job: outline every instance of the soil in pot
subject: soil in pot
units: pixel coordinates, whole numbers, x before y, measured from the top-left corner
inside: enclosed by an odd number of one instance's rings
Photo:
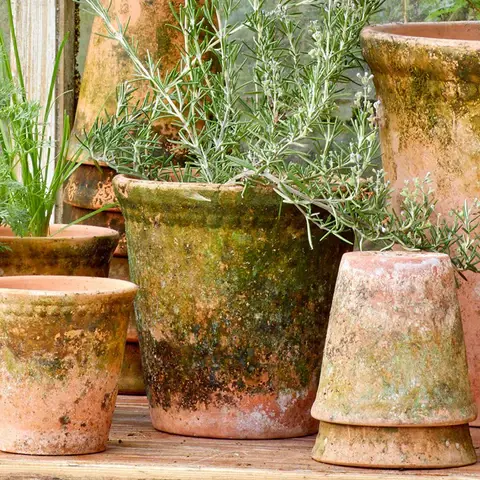
[[[101,278],[53,276],[0,277],[0,382],[2,386],[0,405],[2,420],[0,427],[0,450],[15,453],[42,455],[72,455],[103,451],[106,446],[117,394],[117,385],[123,359],[128,322],[137,287],[129,282]]]

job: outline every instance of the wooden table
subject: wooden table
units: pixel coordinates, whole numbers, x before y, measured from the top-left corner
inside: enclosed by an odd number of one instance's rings
[[[262,441],[231,441],[191,438],[169,435],[155,431],[150,424],[146,399],[137,397],[119,397],[108,450],[100,454],[71,457],[40,457],[0,454],[0,479],[15,480],[19,479],[64,480],[76,479],[95,480],[181,480],[185,479],[194,480],[308,480],[312,479],[343,480],[386,480],[397,478],[403,480],[432,479],[436,480],[447,479],[463,480],[475,478],[480,480],[480,464],[453,470],[419,471],[385,471],[335,467],[319,464],[310,459],[310,451],[314,442],[314,437],[290,440]],[[475,446],[480,447],[480,429],[472,429]]]

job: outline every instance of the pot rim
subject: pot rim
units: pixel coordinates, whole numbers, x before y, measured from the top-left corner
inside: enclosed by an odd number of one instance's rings
[[[384,251],[376,250],[371,251],[358,251],[345,253],[344,256],[349,257],[362,257],[366,258],[371,257],[377,257],[389,259],[407,260],[411,260],[429,258],[446,259],[450,257],[447,254],[439,252],[440,253],[425,251],[393,250],[388,250]]]
[[[245,189],[245,185],[241,184],[227,183],[223,184],[217,183],[187,182],[180,182],[151,180],[147,180],[129,175],[120,174],[114,177],[113,182],[118,187],[122,185],[140,185],[149,189],[156,189],[161,188],[167,190],[181,190],[200,189],[213,192],[218,191],[242,191]],[[264,188],[268,188],[266,185]]]
[[[473,51],[480,51],[480,21],[466,21],[462,22],[430,22],[392,23],[372,25],[364,28],[360,36],[364,42],[370,39],[388,41],[394,43],[414,43],[418,45],[434,47],[466,48]],[[460,29],[470,27],[478,27],[478,40],[473,40],[457,38],[439,37],[424,35],[419,35],[405,34],[399,33],[405,30],[425,29],[430,27],[447,30],[451,28],[458,32]]]
[[[10,276],[0,277],[0,295],[11,297],[13,296],[30,297],[39,297],[58,298],[63,297],[94,298],[107,295],[114,295],[135,294],[139,290],[138,286],[131,282],[123,280],[99,277],[46,275],[27,275],[23,276]],[[84,288],[81,288],[77,285],[81,284]]]
[[[13,240],[17,241],[53,241],[76,240],[87,240],[92,238],[105,237],[119,238],[120,234],[115,230],[109,228],[89,225],[73,225],[69,226],[66,224],[52,224],[49,229],[54,232],[65,228],[61,233],[57,235],[54,233],[50,236],[44,237],[20,237],[14,235],[11,228],[7,226],[0,226],[0,244],[3,242],[8,242]]]

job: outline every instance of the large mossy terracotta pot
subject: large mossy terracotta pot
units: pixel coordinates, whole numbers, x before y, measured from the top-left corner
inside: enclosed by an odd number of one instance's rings
[[[140,287],[136,310],[143,364],[152,421],[156,429],[177,434],[221,438],[283,438],[315,433],[319,424],[309,416],[317,386],[329,310],[340,258],[349,246],[332,236],[320,243],[321,231],[313,232],[314,250],[309,247],[304,217],[293,206],[282,206],[279,197],[270,189],[220,185],[152,182],[116,176],[114,186],[125,217],[131,276]]]
[[[0,227],[0,246],[4,248],[0,249],[0,276],[37,275],[63,275],[108,277],[109,268],[113,253],[118,243],[119,235],[115,230],[97,227],[76,225],[65,228],[65,225],[51,225],[49,237],[16,237],[9,227]]]
[[[133,64],[118,43],[106,37],[106,32],[102,21],[98,16],[94,21],[83,74],[75,120],[69,150],[72,155],[78,150],[83,133],[91,128],[97,117],[105,111],[113,115],[116,109],[116,89],[122,82],[134,80],[135,74]],[[181,0],[157,0],[102,0],[103,6],[108,6],[111,18],[118,18],[124,25],[128,23],[128,35],[133,38],[141,56],[149,52],[155,60],[161,60],[163,72],[173,67],[179,59],[179,49],[183,44],[183,36],[169,25],[176,23],[171,9],[184,4]],[[74,173],[66,184],[64,198],[63,221],[68,223],[78,219],[95,210],[115,201],[111,182],[115,172],[103,164],[94,164],[89,158],[82,158],[83,163]],[[129,276],[127,254],[124,233],[124,219],[118,208],[111,208],[89,219],[86,223],[113,228],[120,232],[121,239],[112,261],[110,277],[128,280]],[[131,321],[129,330],[126,360],[120,383],[120,392],[127,394],[143,394],[145,390],[141,370],[141,361],[138,352],[138,338],[134,321]],[[146,84],[135,82],[136,91],[132,97],[134,102],[143,100],[148,90]],[[171,136],[175,132],[167,120],[157,123],[157,129],[162,135]]]
[[[379,120],[384,168],[394,187],[400,192],[406,179],[422,178],[430,172],[441,210],[445,213],[451,208],[463,206],[464,201],[480,197],[480,22],[455,22],[451,23],[400,24],[369,27],[362,32],[363,53],[372,70],[379,101],[378,116]],[[467,281],[459,278],[460,287],[458,291],[464,327],[471,382],[476,400],[480,405],[480,274],[466,273]],[[396,202],[401,202],[398,192]]]
[[[343,465],[385,468],[434,468],[453,467],[475,463],[476,459],[468,424],[476,418],[476,407],[469,383],[462,325],[456,291],[453,267],[448,255],[402,252],[357,252],[344,255],[341,263],[332,306],[317,398],[311,414],[320,421],[320,430],[313,453],[315,459],[323,462]]]
[[[0,277],[0,383],[2,387],[0,398],[1,421],[0,426],[0,450],[8,452],[41,455],[66,455],[92,453],[105,450],[117,395],[118,381],[122,365],[128,323],[137,287],[128,282],[103,278],[52,276]]]

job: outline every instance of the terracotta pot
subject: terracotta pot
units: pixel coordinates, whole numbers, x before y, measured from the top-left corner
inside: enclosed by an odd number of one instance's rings
[[[465,199],[479,198],[480,138],[480,23],[475,22],[382,25],[365,29],[362,34],[363,53],[375,76],[374,80],[380,102],[379,117],[384,169],[398,193],[403,186],[404,180],[416,177],[422,178],[430,171],[441,210],[445,213],[453,207],[462,207]],[[464,326],[471,381],[476,401],[480,402],[480,276],[472,273],[466,275],[468,281],[459,278],[460,288],[458,292]]]
[[[318,393],[311,415],[321,421],[320,431],[313,454],[314,459],[327,463],[385,468],[426,468],[451,467],[475,463],[476,459],[467,423],[476,418],[476,408],[469,384],[464,339],[452,265],[448,255],[401,252],[357,252],[346,254],[342,259],[333,301]]]
[[[56,234],[65,225],[52,225],[50,231],[51,237],[16,237],[9,227],[0,227],[0,244],[5,247],[0,253],[0,276],[30,275],[66,275],[107,277],[109,272],[109,265],[120,235],[116,231],[104,228],[77,225],[71,226]]]
[[[128,320],[137,288],[132,283],[102,278],[52,276],[0,277],[0,382],[2,386],[0,401],[2,420],[0,427],[0,450],[8,452],[41,455],[66,455],[91,453],[105,450],[117,394],[117,384],[123,359]]]
[[[137,322],[152,420],[155,428],[176,434],[221,438],[281,438],[306,435],[317,431],[318,424],[309,413],[315,394],[331,298],[340,258],[349,246],[332,237],[320,243],[321,231],[314,232],[315,250],[309,248],[304,219],[295,207],[283,206],[279,218],[280,198],[270,189],[248,189],[245,193],[241,186],[150,182],[118,176],[113,181],[125,217],[131,275],[141,287],[136,305]]]
[[[97,16],[93,24],[80,91],[72,139],[82,135],[84,131],[90,129],[98,115],[105,111],[112,113],[116,110],[116,89],[122,82],[135,80],[135,72],[133,64],[118,43],[106,37],[106,33],[102,20]],[[183,0],[151,0],[147,2],[142,0],[102,0],[102,4],[109,8],[111,17],[119,20],[124,25],[128,24],[128,34],[135,42],[140,56],[146,55],[147,51],[162,64],[162,71],[167,71],[175,66],[179,58],[179,47],[183,47],[183,36],[170,26],[176,22],[172,12],[172,7],[177,8],[184,5]],[[136,90],[133,101],[143,100],[148,89],[145,83],[135,82]],[[174,131],[167,120],[158,125],[162,133],[168,135]]]

